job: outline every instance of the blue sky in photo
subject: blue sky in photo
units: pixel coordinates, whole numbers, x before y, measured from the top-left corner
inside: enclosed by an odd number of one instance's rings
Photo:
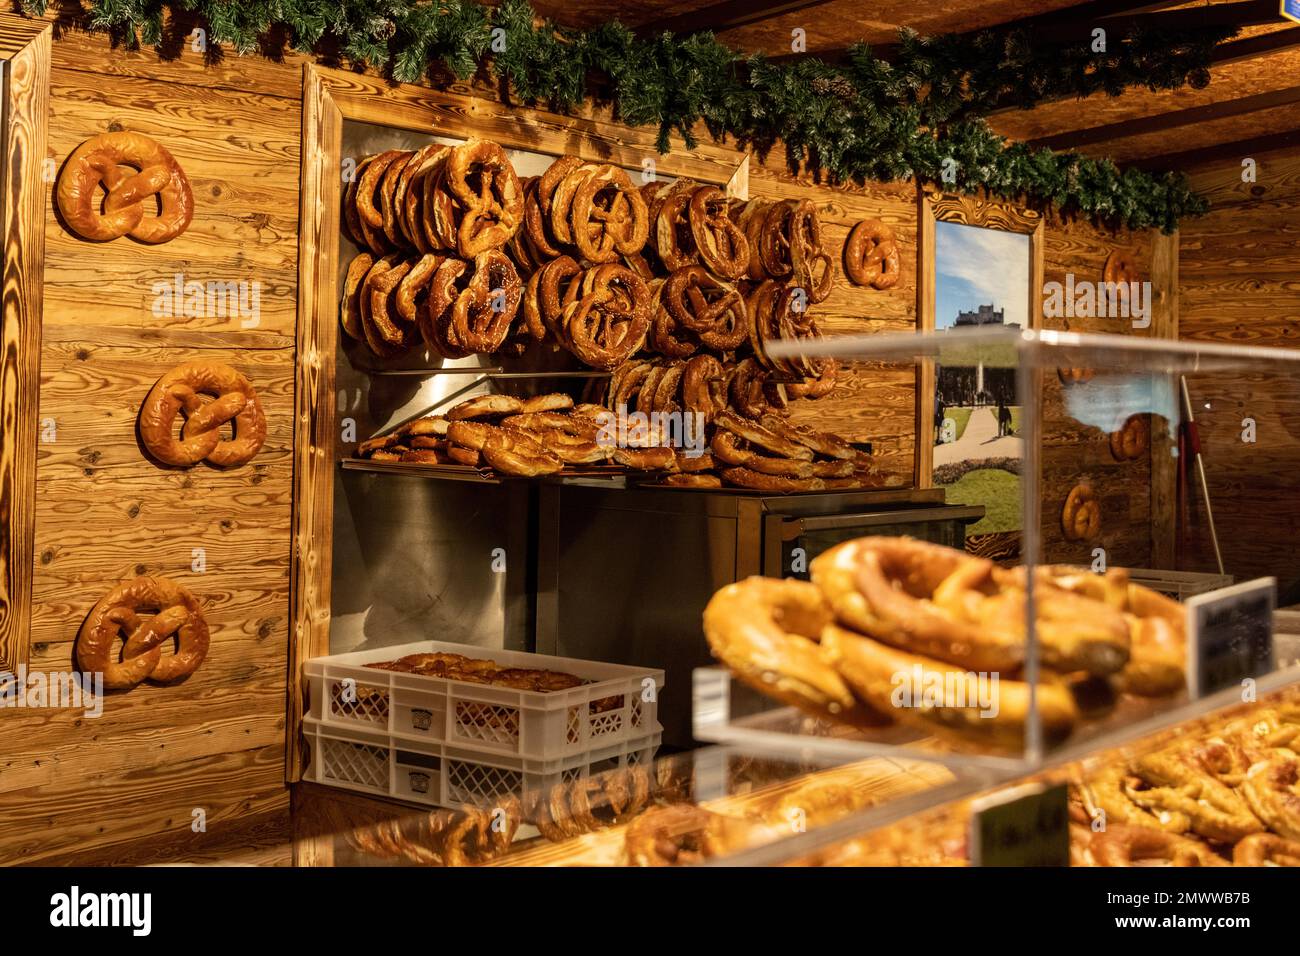
[[[936,225],[936,297],[935,328],[942,329],[951,327],[959,311],[974,311],[982,304],[993,304],[994,308],[1005,309],[1005,323],[1028,327],[1029,264],[1029,236],[950,222],[938,221]]]

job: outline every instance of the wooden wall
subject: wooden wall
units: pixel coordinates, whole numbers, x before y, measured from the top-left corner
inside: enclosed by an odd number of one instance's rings
[[[1091,564],[1093,548],[1104,548],[1108,565],[1149,568],[1152,562],[1151,521],[1152,465],[1150,454],[1136,461],[1117,462],[1110,451],[1108,430],[1095,422],[1083,422],[1066,402],[1090,394],[1103,402],[1121,377],[1101,371],[1091,383],[1066,386],[1050,371],[1043,374],[1042,509],[1042,544],[1045,561]],[[1143,280],[1153,280],[1152,234],[1111,233],[1086,222],[1049,217],[1044,230],[1044,283],[1065,283],[1068,273],[1078,282],[1100,282],[1105,261],[1114,249],[1128,249]],[[1097,541],[1069,542],[1062,531],[1061,513],[1071,489],[1083,480],[1091,484],[1102,507],[1102,529]],[[1134,329],[1131,319],[1122,317],[1044,318],[1044,329],[1147,337],[1160,330],[1155,320],[1147,329]]]
[[[170,688],[147,685],[109,696],[98,720],[70,710],[0,711],[0,862],[198,858],[220,845],[264,846],[263,860],[287,862],[288,797],[284,773],[300,115],[300,68],[248,57],[205,68],[203,54],[183,46],[171,63],[152,52],[111,51],[106,39],[68,30],[54,42],[48,154],[58,165],[85,138],[110,130],[138,130],[162,141],[187,171],[197,210],[189,230],[173,242],[149,247],[124,238],[96,245],[74,237],[59,222],[47,192],[47,231],[30,666],[35,670],[70,670],[76,631],[93,604],[120,580],[142,573],[172,576],[201,597],[213,635],[208,659],[192,677]],[[245,373],[258,389],[270,424],[266,445],[250,465],[224,474],[204,466],[188,470],[159,469],[143,457],[134,432],[139,405],[161,372],[194,358],[225,361]],[[192,280],[260,283],[260,322],[239,316],[155,317],[152,285],[178,273]],[[192,831],[193,810],[206,813],[206,833]],[[205,573],[191,570],[198,548],[204,549]]]
[[[1191,171],[1192,184],[1212,200],[1212,210],[1206,217],[1185,222],[1181,230],[1180,283],[1181,335],[1185,340],[1295,349],[1300,341],[1300,151],[1292,150],[1227,158]],[[1201,376],[1190,382],[1204,450],[1210,494],[1227,572],[1240,580],[1268,574],[1279,577],[1279,600],[1284,603],[1300,602],[1300,571],[1294,560],[1295,542],[1300,536],[1300,513],[1295,506],[1300,481],[1300,381],[1294,374]],[[1183,554],[1188,570],[1213,570],[1213,559],[1199,490],[1189,514],[1190,526]],[[1242,421],[1249,417],[1256,421],[1257,442],[1242,442]],[[1243,158],[1255,159],[1256,182],[1242,182]]]
[[[159,138],[185,167],[195,193],[196,215],[186,234],[156,248],[123,239],[95,245],[73,237],[59,222],[48,194],[44,329],[39,414],[49,439],[39,444],[31,667],[69,670],[76,632],[92,605],[119,580],[145,573],[173,576],[203,598],[214,636],[208,659],[191,679],[172,687],[143,686],[111,696],[100,719],[55,710],[0,710],[0,862],[133,862],[211,857],[231,846],[249,847],[260,861],[287,863],[288,812],[284,745],[290,610],[291,501],[301,113],[302,58],[212,57],[175,42],[167,55],[110,49],[107,39],[64,27],[54,45],[48,155],[59,165],[82,140],[106,130],[132,129]],[[160,373],[192,358],[231,363],[257,384],[270,426],[267,443],[252,464],[231,472],[159,469],[143,458],[134,431],[139,404]],[[841,276],[831,297],[816,308],[827,335],[916,328],[917,192],[909,184],[833,189],[787,169],[780,150],[751,163],[751,195],[812,199],[820,208],[828,243],[838,250],[855,221],[872,216],[893,225],[903,250],[899,284],[884,292],[856,289]],[[914,452],[915,378],[911,366],[847,375],[833,397],[796,406],[794,417],[874,444],[888,469],[910,477]],[[261,283],[261,315],[254,328],[238,316],[163,319],[152,314],[153,285],[180,273],[190,279]],[[1066,271],[1098,273],[1111,240],[1087,225],[1054,224],[1046,233],[1047,278]],[[1141,525],[1140,478],[1135,472],[1113,494],[1115,510]],[[1094,435],[1083,452],[1097,471],[1109,471]],[[1116,532],[1115,546],[1137,558],[1138,537]],[[195,809],[206,811],[207,833],[190,829]],[[1073,456],[1079,441],[1063,439],[1052,455]],[[197,548],[205,550],[206,572],[191,570]]]

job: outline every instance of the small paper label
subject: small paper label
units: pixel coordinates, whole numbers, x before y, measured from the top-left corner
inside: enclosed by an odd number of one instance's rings
[[[1069,866],[1068,792],[1066,785],[1025,784],[972,802],[969,843],[971,865],[991,867]]]
[[[1246,582],[1189,598],[1186,603],[1188,644],[1188,687],[1191,698],[1195,699],[1268,673],[1275,669],[1273,634],[1273,614],[1276,604],[1276,579],[1269,577]]]

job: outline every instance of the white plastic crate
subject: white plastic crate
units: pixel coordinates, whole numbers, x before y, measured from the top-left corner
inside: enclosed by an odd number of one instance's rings
[[[305,663],[310,695],[310,717],[324,726],[374,731],[386,734],[391,747],[428,753],[427,745],[445,744],[483,753],[515,756],[536,761],[553,761],[562,757],[580,757],[592,749],[645,738],[662,730],[657,718],[657,699],[663,684],[663,671],[659,670],[437,642],[424,642],[311,659]],[[455,653],[496,662],[502,666],[567,672],[590,682],[570,689],[546,692],[526,691],[364,667],[368,663],[385,662],[412,654],[435,652]]]
[[[304,720],[304,735],[310,746],[311,758],[303,779],[331,786],[433,806],[456,807],[467,803],[491,808],[501,801],[622,767],[649,766],[662,739],[659,732],[597,747],[576,756],[551,760],[539,760],[484,754],[476,750],[424,741],[413,745],[418,751],[395,746],[386,733],[327,724],[309,717]]]

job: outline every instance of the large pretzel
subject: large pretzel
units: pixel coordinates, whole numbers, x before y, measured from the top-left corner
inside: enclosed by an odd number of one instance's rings
[[[1148,417],[1143,414],[1136,414],[1128,417],[1118,429],[1110,434],[1109,443],[1112,454],[1118,461],[1135,460],[1141,458],[1150,446],[1150,425]]]
[[[1130,284],[1139,281],[1139,275],[1136,265],[1130,252],[1123,250],[1114,250],[1108,256],[1103,267],[1103,281],[1107,283],[1115,283]]]
[[[883,290],[894,286],[899,279],[900,259],[896,238],[892,229],[877,219],[866,219],[856,224],[850,234],[844,249],[845,269],[853,284]]]
[[[614,264],[605,264],[588,271],[583,280],[580,298],[565,308],[563,322],[570,350],[582,361],[593,368],[613,369],[644,345],[651,324],[650,293],[643,280],[628,268]]]
[[[571,207],[571,233],[580,253],[589,262],[595,264],[614,262],[620,255],[630,256],[639,253],[646,241],[649,229],[647,212],[644,201],[623,170],[610,164],[597,167],[581,184],[574,194]]]
[[[162,376],[147,396],[139,416],[140,436],[149,452],[163,464],[189,467],[203,460],[215,466],[226,467],[245,464],[257,454],[266,437],[266,421],[256,392],[249,380],[228,365],[210,361],[183,363]],[[185,412],[186,420],[178,440],[175,436],[175,421],[182,408]],[[221,426],[233,420],[234,440],[222,439]],[[214,395],[214,401],[204,404],[201,394]]]
[[[170,579],[162,577],[137,577],[120,584],[97,603],[80,630],[76,646],[77,665],[84,671],[103,674],[105,689],[121,689],[133,687],[146,679],[160,683],[175,681],[194,672],[206,657],[210,635],[199,602],[190,591]],[[175,636],[178,642],[176,653],[163,656],[164,645]],[[123,634],[127,637],[119,661],[116,643]],[[138,613],[143,610],[156,611],[152,617],[141,618]]]
[[[487,251],[504,246],[520,227],[523,213],[523,198],[519,180],[512,165],[500,145],[487,141],[472,140],[452,150],[445,166],[446,189],[462,206],[464,211],[457,230],[457,248],[461,257],[469,259]]]
[[[519,277],[508,257],[497,249],[479,254],[475,259],[473,274],[466,288],[458,295],[451,312],[452,341],[479,353],[489,353],[497,351],[505,341],[520,304],[521,292]]]
[[[1100,505],[1091,486],[1085,482],[1073,487],[1068,495],[1062,511],[1062,530],[1068,541],[1093,541],[1101,531],[1101,514]]]
[[[662,301],[669,315],[680,325],[697,334],[703,344],[717,351],[723,352],[737,349],[748,336],[748,323],[744,300],[734,287],[713,277],[701,266],[687,266],[675,271],[667,280],[662,291]]]
[[[124,235],[153,245],[174,239],[188,227],[193,215],[193,197],[187,177],[172,155],[157,142],[141,134],[123,131],[100,134],[82,143],[69,158],[56,187],[58,207],[69,228],[85,239],[100,241],[111,240]],[[146,208],[155,194],[161,205],[158,217],[145,218]],[[98,189],[102,185],[108,192],[100,213]],[[124,167],[134,168],[137,172],[126,172]]]
[[[744,233],[728,216],[728,198],[715,186],[701,186],[692,193],[688,206],[688,219],[695,246],[704,265],[719,278],[726,280],[737,280],[746,272],[749,262],[749,245]]]

